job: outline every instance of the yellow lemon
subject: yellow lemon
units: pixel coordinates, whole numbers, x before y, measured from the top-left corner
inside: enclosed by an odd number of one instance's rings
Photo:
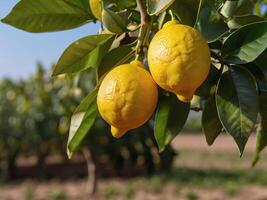
[[[207,43],[198,31],[189,26],[179,24],[175,21],[171,21],[166,23],[160,31],[155,35],[150,44],[148,52],[148,62],[151,73],[156,83],[164,89],[175,94],[178,98],[180,100],[184,102],[189,102],[193,97],[195,91],[204,81],[207,77],[210,67],[211,61],[209,48]]]
[[[93,15],[100,21],[102,21],[102,7],[101,0],[89,0],[89,4]]]
[[[104,120],[111,125],[111,132],[114,137],[118,138],[124,135],[128,130],[136,128],[144,124],[151,116],[156,108],[158,96],[158,91],[157,86],[153,79],[144,66],[140,61],[134,61],[129,64],[121,65],[111,70],[104,78],[100,86],[97,98],[97,103],[99,111]]]

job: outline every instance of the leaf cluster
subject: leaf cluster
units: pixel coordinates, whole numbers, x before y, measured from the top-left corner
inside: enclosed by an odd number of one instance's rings
[[[228,132],[234,138],[242,156],[246,143],[257,125],[258,143],[256,148],[255,163],[259,156],[259,152],[267,145],[267,128],[266,124],[267,116],[266,100],[267,92],[267,68],[266,64],[267,58],[267,39],[266,0],[166,0],[156,1],[152,0],[138,1],[145,8],[145,12],[137,9],[137,3],[133,0],[116,1],[108,0],[102,0],[102,28],[98,34],[89,36],[79,39],[70,45],[63,53],[53,71],[53,75],[68,74],[72,75],[92,68],[95,72],[95,88],[80,104],[73,114],[68,143],[68,154],[76,151],[93,126],[99,116],[96,104],[96,95],[99,83],[105,74],[114,67],[132,60],[141,46],[145,59],[147,46],[153,36],[162,26],[166,22],[172,19],[176,19],[181,23],[194,27],[200,31],[209,44],[212,57],[212,64],[210,72],[206,80],[198,89],[195,95],[200,96],[200,101],[196,103],[197,107],[180,102],[171,94],[165,91],[161,91],[159,101],[155,115],[149,123],[154,123],[154,135],[161,152],[182,129],[190,111],[203,111],[202,118],[202,124],[207,142],[210,146],[222,131]],[[87,23],[97,22],[86,0],[21,0],[13,9],[8,16],[1,20],[3,22],[26,31],[36,32],[61,31],[78,27]],[[142,31],[143,24],[142,18],[144,13],[149,21],[147,32],[143,36]]]

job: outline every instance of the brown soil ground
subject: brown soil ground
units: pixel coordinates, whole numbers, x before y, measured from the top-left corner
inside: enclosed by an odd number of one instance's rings
[[[99,183],[99,195],[95,199],[104,200],[108,199],[121,200],[133,199],[134,200],[267,200],[267,187],[263,184],[245,182],[245,183],[239,186],[233,182],[227,182],[227,177],[221,186],[216,182],[208,187],[201,184],[193,183],[187,183],[171,181],[164,182],[159,175],[158,177],[147,179],[139,177],[128,179],[117,178],[101,179]],[[255,170],[255,175],[257,170],[261,173],[267,173],[267,158],[264,157],[256,168],[250,169],[251,159],[251,155],[254,149],[255,143],[255,136],[251,137],[247,147],[243,158],[239,158],[239,154],[236,146],[229,135],[221,135],[212,147],[208,147],[206,143],[203,135],[197,134],[182,133],[173,141],[173,145],[180,153],[175,163],[175,168],[176,166],[179,179],[179,169],[187,168],[191,170],[201,170],[207,174],[211,170],[217,170],[222,173],[236,171],[248,171]],[[60,179],[50,179],[46,181],[39,181],[35,179],[24,179],[9,183],[3,183],[0,187],[0,200],[71,200],[81,200],[94,199],[89,197],[87,190],[87,180],[83,178],[79,179],[69,178],[65,180]],[[58,168],[54,168],[54,173],[61,173],[65,169]],[[212,179],[210,177],[204,176],[203,181]],[[25,161],[21,160],[18,162],[23,165]],[[51,163],[57,158],[50,158]],[[83,173],[75,171],[77,173]]]

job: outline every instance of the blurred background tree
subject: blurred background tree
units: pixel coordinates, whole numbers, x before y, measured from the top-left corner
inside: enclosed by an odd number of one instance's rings
[[[44,177],[46,173],[46,157],[52,155],[59,155],[66,160],[65,150],[69,124],[71,115],[79,103],[93,87],[94,79],[91,71],[87,72],[75,77],[63,76],[51,80],[50,75],[39,62],[36,72],[29,79],[16,81],[11,79],[5,79],[0,82],[0,156],[2,164],[2,178],[16,178],[16,161],[19,156],[35,157],[37,166]],[[115,140],[109,133],[109,127],[103,120],[99,119],[95,125],[92,132],[85,141],[85,148],[80,151],[91,156],[90,161],[98,165],[98,170],[103,174],[108,171],[113,171],[112,173],[116,175],[127,175],[131,176],[137,173],[148,174],[152,174],[156,171],[169,170],[176,154],[170,146],[163,154],[158,155],[156,144],[153,135],[153,130],[150,124],[133,131],[137,134],[128,134],[123,140]]]

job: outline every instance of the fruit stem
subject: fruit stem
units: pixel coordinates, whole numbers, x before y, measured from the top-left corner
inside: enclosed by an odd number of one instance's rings
[[[172,20],[176,20],[175,16],[174,15],[172,10],[171,9],[168,11],[170,15]]]
[[[203,109],[199,107],[191,107],[190,110],[197,112],[203,111]]]
[[[146,48],[147,40],[149,39],[149,35],[151,28],[151,21],[150,17],[147,13],[145,4],[142,3],[142,0],[136,0],[137,6],[140,12],[141,18],[141,25],[137,43],[136,48],[136,60],[143,61],[144,57],[144,48]]]

